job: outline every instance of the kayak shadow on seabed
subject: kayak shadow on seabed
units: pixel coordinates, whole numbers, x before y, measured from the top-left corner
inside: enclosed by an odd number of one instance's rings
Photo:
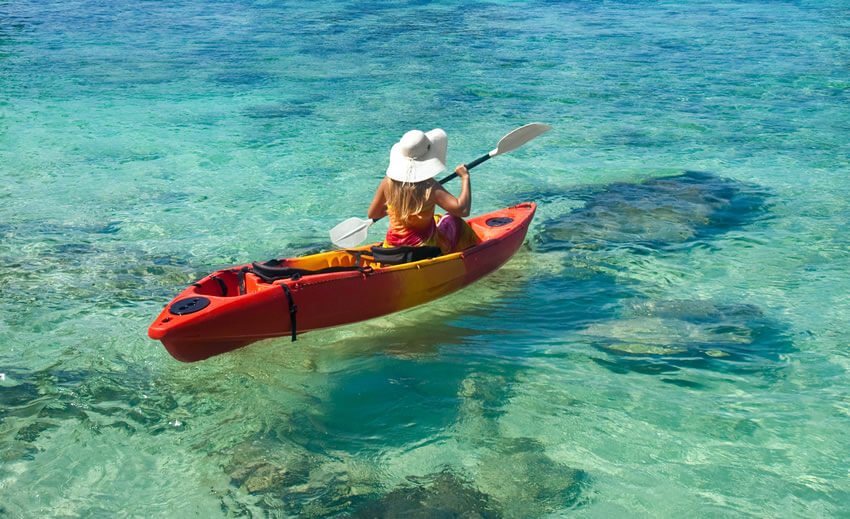
[[[552,253],[562,261],[562,270],[556,275],[543,275],[528,286],[527,304],[533,307],[542,298],[550,309],[545,320],[535,324],[572,332],[574,341],[589,344],[606,355],[592,360],[614,372],[634,372],[667,375],[686,367],[721,371],[756,372],[770,378],[778,373],[780,356],[794,349],[785,325],[765,316],[764,311],[752,303],[706,298],[681,298],[659,299],[650,295],[662,276],[685,278],[691,274],[681,267],[690,251],[701,249],[711,252],[733,232],[736,240],[747,240],[747,228],[770,219],[772,193],[760,186],[701,172],[687,171],[681,174],[656,178],[639,183],[618,182],[602,186],[584,186],[574,190],[535,194],[542,206],[567,200],[584,202],[583,206],[543,221],[530,241],[533,252],[542,257]],[[687,386],[699,384],[669,377],[665,382]]]
[[[320,374],[331,373],[324,394],[308,407],[276,421],[270,429],[244,439],[225,454],[231,460],[225,468],[233,488],[222,495],[222,508],[235,511],[247,502],[260,509],[281,508],[299,517],[532,517],[583,505],[591,480],[588,474],[552,459],[545,445],[532,438],[506,436],[498,424],[513,395],[512,390],[526,366],[519,362],[492,362],[487,346],[489,331],[466,326],[468,318],[490,322],[487,312],[498,306],[497,300],[469,312],[459,308],[425,309],[413,319],[395,315],[391,324],[358,325],[358,334],[325,342],[334,332],[318,332],[301,354],[310,360],[305,363]],[[475,466],[458,464],[455,442],[477,453]],[[275,345],[251,351],[247,365],[263,364]],[[363,458],[381,460],[376,468]]]

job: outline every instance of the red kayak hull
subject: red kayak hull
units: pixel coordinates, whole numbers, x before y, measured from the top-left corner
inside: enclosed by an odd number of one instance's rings
[[[269,284],[251,273],[244,274],[240,281],[239,271],[252,265],[243,265],[217,271],[184,290],[155,318],[148,331],[149,337],[160,341],[176,360],[194,362],[243,347],[260,340],[291,335],[294,313],[297,334],[374,318],[416,306],[439,298],[465,287],[499,268],[512,257],[522,244],[536,209],[534,202],[521,204],[472,218],[467,221],[482,241],[477,245],[461,252],[401,265],[383,266],[360,256],[360,252],[369,252],[369,246],[280,260],[287,267],[315,270],[331,267],[365,267],[362,271],[330,272],[274,281]]]

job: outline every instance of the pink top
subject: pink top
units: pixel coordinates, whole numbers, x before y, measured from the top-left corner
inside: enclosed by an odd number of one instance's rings
[[[434,216],[435,210],[435,204],[429,204],[421,212],[410,216],[404,220],[397,218],[391,206],[387,205],[387,211],[389,218],[389,226],[383,246],[393,247],[398,246],[436,246],[438,238],[437,227]]]

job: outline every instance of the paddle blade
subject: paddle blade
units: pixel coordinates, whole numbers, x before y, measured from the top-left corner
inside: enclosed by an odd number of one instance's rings
[[[498,143],[496,149],[490,152],[490,157],[509,152],[523,145],[543,133],[550,130],[552,127],[543,123],[530,123],[514,130],[502,138]]]
[[[374,220],[352,217],[342,222],[329,231],[330,237],[332,243],[341,248],[349,248],[357,246],[367,238],[368,234],[368,229]]]

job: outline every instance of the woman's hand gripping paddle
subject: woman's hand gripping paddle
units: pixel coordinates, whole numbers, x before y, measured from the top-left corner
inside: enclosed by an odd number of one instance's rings
[[[500,139],[495,149],[465,165],[467,169],[471,169],[491,158],[511,151],[525,144],[545,132],[551,129],[551,126],[541,123],[530,123],[512,131]],[[357,246],[367,238],[369,227],[380,219],[364,219],[353,217],[342,222],[330,230],[330,239],[333,244],[341,248],[349,248]],[[439,181],[443,184],[457,177],[457,173],[453,173]]]

